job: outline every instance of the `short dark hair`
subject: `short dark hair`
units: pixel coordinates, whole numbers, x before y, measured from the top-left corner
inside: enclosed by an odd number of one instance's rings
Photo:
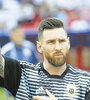
[[[64,28],[64,26],[62,21],[56,18],[52,17],[48,17],[48,18],[41,21],[38,29],[38,40],[40,40],[40,39],[43,34],[42,34],[44,30],[45,29],[49,29],[60,28]]]

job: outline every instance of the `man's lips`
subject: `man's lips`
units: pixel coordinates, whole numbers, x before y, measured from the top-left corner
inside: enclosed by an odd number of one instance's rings
[[[62,56],[64,55],[62,53],[58,53],[56,54],[53,55],[59,57]]]

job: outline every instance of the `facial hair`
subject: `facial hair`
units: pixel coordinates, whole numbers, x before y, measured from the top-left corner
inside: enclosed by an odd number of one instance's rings
[[[67,51],[65,55],[63,54],[62,53],[62,57],[58,58],[55,58],[55,56],[49,56],[51,55],[47,52],[45,55],[46,58],[50,64],[56,67],[59,67],[65,64],[66,62],[67,56],[69,51]]]

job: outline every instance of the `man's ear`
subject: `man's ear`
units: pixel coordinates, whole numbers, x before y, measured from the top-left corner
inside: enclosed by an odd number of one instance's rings
[[[41,42],[37,41],[36,44],[37,42],[37,49],[39,53],[42,53],[42,49]]]

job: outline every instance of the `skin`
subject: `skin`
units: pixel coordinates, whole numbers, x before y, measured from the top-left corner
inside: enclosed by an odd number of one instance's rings
[[[48,96],[49,97],[41,96],[33,96],[33,99],[38,100],[57,100],[55,96],[53,95],[46,89],[46,93]]]
[[[54,29],[48,29],[43,31],[43,35],[41,40],[39,41],[37,41],[37,48],[39,52],[43,55],[44,63],[43,61],[44,69],[51,75],[63,75],[61,74],[65,71],[66,67],[66,60],[70,47],[70,43],[69,39],[66,34],[66,31],[62,28],[56,28]],[[47,90],[46,91],[46,92],[48,96],[49,97],[41,96],[34,96],[33,99],[38,100],[57,100],[57,98]],[[1,57],[0,62],[3,66],[1,66],[0,65],[0,69],[2,69],[2,72],[0,72],[1,73],[5,72],[4,71],[3,67],[4,66],[4,59],[0,56]],[[0,76],[4,77],[5,76],[0,74]],[[1,61],[1,60],[1,59],[3,60]]]
[[[20,48],[22,45],[22,43],[25,38],[25,37],[21,29],[19,28],[18,28],[14,30],[13,31],[10,37],[10,40],[14,42],[17,47]],[[2,55],[1,56],[1,51],[0,54],[0,75],[3,79],[4,77],[4,67],[5,61]]]
[[[24,42],[25,37],[21,29],[17,28],[18,29],[13,30],[11,36],[10,35],[10,40],[14,42],[17,47],[21,47],[22,45],[23,40]]]
[[[38,41],[37,44],[37,48],[39,52],[43,55],[44,63],[43,61],[44,69],[51,75],[60,75],[65,71],[66,67],[66,59],[69,51],[70,45],[69,37],[67,37],[66,32],[63,28],[57,28],[53,29],[47,29],[43,31],[43,33],[42,40]]]
[[[13,31],[10,37],[10,40],[14,42],[17,47],[20,48],[22,45],[22,43],[25,38],[25,37],[21,29],[19,28],[18,28],[14,30]],[[1,56],[1,51],[0,54],[0,75],[3,79],[4,77],[4,67],[5,61],[2,55]]]
[[[5,63],[4,59],[1,55],[1,52],[0,55],[0,75],[3,79],[4,77],[4,63]]]
[[[51,75],[62,75],[62,74],[66,69],[66,59],[70,48],[70,44],[69,37],[67,37],[66,32],[63,28],[56,28],[54,29],[47,29],[43,31],[43,35],[41,40],[37,42],[37,48],[39,52],[43,55],[44,63],[43,61],[44,69]],[[47,90],[46,91],[46,92],[48,96],[49,97],[41,96],[34,96],[33,99],[38,100],[56,100],[58,99]]]

